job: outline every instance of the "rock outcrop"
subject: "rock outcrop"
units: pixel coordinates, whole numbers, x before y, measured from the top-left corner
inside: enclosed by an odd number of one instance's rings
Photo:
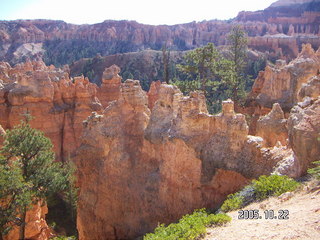
[[[300,174],[304,174],[310,166],[312,162],[319,160],[320,150],[320,92],[317,98],[313,99],[308,98],[303,102],[300,103],[292,109],[288,121],[289,136],[290,144],[294,152],[294,156],[298,164],[298,170]]]
[[[235,113],[232,101],[223,102],[223,112],[218,115],[208,115],[204,94],[195,91],[185,98],[175,86],[164,84],[159,85],[158,97],[150,113],[147,96],[140,86],[138,81],[128,79],[120,87],[120,96],[118,100],[111,102],[102,115],[95,113],[86,120],[81,145],[78,149],[75,161],[77,166],[80,190],[79,195],[78,227],[80,239],[132,239],[152,230],[160,222],[168,223],[176,220],[183,215],[201,207],[217,208],[228,194],[242,187],[251,179],[263,174],[271,173],[281,159],[271,149],[263,148],[263,138],[248,135],[248,128],[244,115]]]
[[[148,106],[150,110],[152,110],[155,104],[155,103],[159,98],[159,90],[160,92],[161,81],[153,81],[150,86],[150,88],[147,94],[148,94]]]
[[[320,51],[315,52],[309,43],[303,46],[303,47],[301,52],[298,57],[287,65],[279,64],[273,67],[268,65],[264,71],[259,73],[258,79],[256,79],[249,97],[250,104],[254,104],[259,106],[259,108],[271,108],[274,103],[279,103],[285,112],[289,112],[291,108],[300,101],[299,92],[303,84],[306,84],[310,78],[315,76],[318,74],[320,67]]]
[[[319,51],[315,52],[310,44],[304,45],[298,57],[287,65],[282,61],[278,61],[275,67],[267,66],[265,71],[260,73],[254,84],[248,99],[246,112],[253,116],[250,127],[251,133],[263,137],[265,146],[270,147],[275,147],[277,152],[282,149],[283,160],[279,161],[276,172],[288,175],[294,177],[300,176],[304,174],[313,161],[316,161],[319,153],[319,141],[317,140],[319,133],[319,116],[320,112],[318,99],[320,95],[320,80],[319,76],[320,64]],[[272,111],[270,108],[273,103]]]
[[[265,142],[265,146],[269,147],[273,147],[277,145],[279,143],[284,146],[288,145],[287,144],[288,134],[287,126],[286,128],[287,121],[285,118],[284,114],[279,104],[275,103],[273,106],[272,110],[267,115],[263,116],[258,120],[257,125],[257,130],[256,134],[257,136],[261,136],[264,140]]]
[[[46,205],[42,206],[41,202],[36,203],[38,204],[33,205],[31,209],[27,211],[26,220],[25,237],[26,239],[35,240],[46,240],[53,236],[51,229],[48,226],[45,220],[45,216],[48,212],[48,209]],[[15,226],[8,234],[3,236],[4,240],[12,240],[19,239],[19,227]]]
[[[91,83],[85,77],[76,77],[73,79],[69,79],[67,69],[58,69],[52,66],[47,67],[43,62],[29,62],[12,67],[6,63],[0,63],[0,78],[2,82],[0,86],[0,124],[6,129],[11,128],[19,123],[25,113],[29,113],[35,118],[30,122],[32,127],[42,130],[53,142],[55,152],[58,160],[64,161],[71,157],[75,150],[79,145],[79,140],[82,130],[82,121],[88,117],[92,111],[97,111],[101,110],[101,105],[96,97],[97,86]]]
[[[97,96],[103,106],[104,107],[108,106],[108,104],[112,101],[117,100],[119,99],[120,91],[121,78],[118,74],[120,73],[120,68],[115,65],[110,66],[110,67],[105,69],[102,76],[102,83],[100,88],[98,89]]]
[[[302,100],[305,96],[316,97],[319,95],[319,79],[318,75],[320,70],[320,50],[315,52],[310,44],[307,44],[302,46],[302,50],[299,54],[298,57],[287,64],[282,60],[278,60],[274,66],[268,65],[263,72],[262,70],[255,81],[246,101],[245,109],[240,109],[241,112],[251,116],[249,131],[251,135],[256,135],[257,131],[257,122],[260,116],[264,116],[270,112],[274,103],[279,103],[285,115],[285,118],[287,118],[292,107]]]

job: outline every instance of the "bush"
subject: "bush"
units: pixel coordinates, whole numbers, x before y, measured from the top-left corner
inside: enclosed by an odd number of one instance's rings
[[[316,179],[320,180],[320,161],[315,161],[317,162],[313,162],[316,166],[316,167],[308,169],[308,173],[315,177]]]
[[[166,226],[163,224],[159,225],[154,231],[154,233],[150,233],[145,235],[143,239],[146,240],[174,240],[178,239],[181,240],[194,239],[206,233],[206,227],[214,225],[221,225],[230,221],[231,221],[231,217],[230,217],[225,214],[208,214],[205,209],[196,210],[193,214],[183,216],[178,223],[173,223]]]
[[[234,193],[236,194],[231,194],[227,196],[227,199],[226,199],[221,207],[221,210],[224,212],[228,212],[233,210],[240,209],[243,205],[243,197],[238,194],[240,193]]]
[[[292,179],[287,176],[275,175],[266,176],[262,175],[264,176],[260,176],[258,180],[254,180],[252,181],[252,185],[254,189],[256,198],[260,200],[266,199],[267,197],[272,196],[278,196],[286,192],[293,191],[299,186],[299,183]]]
[[[70,237],[64,236],[57,236],[52,238],[50,239],[52,240],[75,240],[78,239],[74,236],[68,236]]]
[[[299,185],[299,183],[292,179],[287,176],[273,175],[268,176],[262,175],[264,176],[260,176],[258,180],[253,180],[251,184],[247,186],[240,191],[236,193],[228,195],[227,198],[221,206],[220,210],[224,212],[228,212],[234,210],[239,209],[246,206],[256,200],[261,200],[265,199],[270,196],[278,196],[286,192],[290,191],[294,191]],[[318,173],[320,173],[320,165],[318,168]]]

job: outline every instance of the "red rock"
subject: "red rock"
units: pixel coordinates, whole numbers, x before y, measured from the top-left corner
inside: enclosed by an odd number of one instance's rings
[[[267,115],[260,117],[260,118],[257,123],[257,131],[256,136],[260,136],[264,139],[266,147],[272,147],[276,146],[279,141],[283,146],[287,146],[288,132],[286,127],[287,121],[285,118],[284,114],[279,104],[275,103],[273,106],[272,110]]]
[[[147,97],[141,88],[138,81],[128,80],[121,85],[119,100],[110,103],[102,115],[94,114],[86,120],[81,144],[75,160],[77,166],[80,190],[79,195],[78,220],[79,239],[132,239],[153,230],[159,222],[169,223],[194,210],[201,207],[216,208],[228,194],[239,189],[247,183],[250,178],[269,173],[281,158],[270,158],[268,154],[264,154],[261,138],[248,136],[248,128],[244,115],[234,113],[232,101],[224,102],[222,114],[213,116],[207,113],[205,98],[201,92],[194,92],[185,98],[177,87],[165,84],[160,85],[158,98],[150,115]]]
[[[101,105],[96,98],[96,85],[91,83],[86,79],[82,77],[77,77],[70,80],[67,73],[60,69],[45,66],[44,62],[29,62],[24,64],[20,64],[12,68],[10,65],[3,63],[2,76],[5,76],[5,82],[0,87],[0,123],[5,129],[10,128],[20,123],[23,113],[29,112],[34,118],[30,123],[32,127],[42,130],[52,141],[54,145],[54,149],[58,160],[65,160],[70,158],[79,144],[78,140],[81,134],[82,128],[82,121],[86,119],[92,112],[101,109]]]
[[[318,97],[309,101],[306,98],[306,102],[300,103],[292,109],[288,121],[289,142],[294,152],[294,156],[298,164],[297,168],[300,175],[306,173],[307,169],[311,166],[312,162],[319,160],[320,148],[319,136],[320,134],[320,97]]]
[[[112,101],[117,100],[118,100],[120,95],[120,88],[121,80],[122,78],[118,75],[120,71],[119,67],[115,65],[113,65],[110,67],[105,69],[104,73],[103,71],[102,82],[101,86],[98,90],[98,91],[97,95],[104,108],[105,107]]]
[[[285,112],[289,112],[292,107],[299,101],[299,92],[302,86],[307,83],[310,78],[317,75],[320,64],[320,59],[317,53],[312,48],[310,44],[304,45],[303,46],[302,50],[298,57],[287,65],[279,65],[274,67],[268,66],[266,67],[265,71],[259,73],[259,75],[255,81],[248,99],[249,106],[258,106],[261,108],[267,108],[271,109],[273,103],[279,103]]]
[[[36,203],[31,209],[27,211],[26,220],[25,237],[26,239],[35,240],[46,240],[53,236],[51,229],[48,226],[45,220],[45,216],[48,212],[47,205],[41,206],[41,202]],[[19,227],[15,226],[8,234],[3,236],[4,240],[12,240],[19,239]]]
[[[159,92],[161,84],[161,81],[153,81],[150,86],[150,88],[148,94],[148,105],[150,109],[151,110],[152,110],[154,106],[156,101],[158,100],[159,96]]]

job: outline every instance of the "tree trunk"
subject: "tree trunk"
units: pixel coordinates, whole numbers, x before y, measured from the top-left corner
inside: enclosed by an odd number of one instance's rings
[[[162,49],[163,58],[164,74],[164,79],[167,84],[169,84],[169,71],[168,69],[169,65],[168,67],[169,63],[170,53],[169,51],[169,55],[167,49],[167,44],[165,43]]]
[[[21,223],[19,231],[19,240],[25,240],[25,230],[26,222],[25,224],[26,216],[26,208],[27,207],[23,206],[21,212],[22,210],[21,217]]]

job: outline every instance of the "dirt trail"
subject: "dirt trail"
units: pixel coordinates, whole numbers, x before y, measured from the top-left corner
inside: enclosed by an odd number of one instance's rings
[[[303,240],[305,239],[320,240],[320,190],[309,186],[297,193],[293,194],[290,199],[275,197],[271,198],[259,203],[254,203],[244,208],[244,210],[251,210],[258,209],[262,219],[252,220],[239,220],[238,217],[239,213],[236,210],[227,214],[232,217],[232,221],[223,227],[213,228],[209,228],[205,240],[264,240],[268,239],[295,240]],[[285,220],[275,219],[265,219],[264,210],[269,210],[273,209],[275,214],[278,215],[278,210],[289,210],[289,219]]]

